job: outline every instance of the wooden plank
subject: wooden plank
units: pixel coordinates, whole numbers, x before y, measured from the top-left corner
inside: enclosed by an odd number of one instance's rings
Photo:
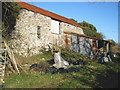
[[[7,48],[8,54],[13,65],[14,65],[17,72],[20,73],[20,72],[17,65],[14,55],[13,51],[11,50],[10,49],[4,40],[5,47]]]
[[[65,32],[63,33],[75,35],[87,38],[98,40],[103,40],[101,39],[100,39],[93,37],[88,36],[81,34],[74,33],[70,32]]]

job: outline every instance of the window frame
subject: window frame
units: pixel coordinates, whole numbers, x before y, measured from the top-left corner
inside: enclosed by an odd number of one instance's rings
[[[37,26],[37,38],[41,39],[40,38],[41,34],[40,36],[41,32],[41,26]]]
[[[61,34],[60,25],[60,21],[55,19],[51,19],[51,33],[54,34],[59,34],[57,35]],[[58,33],[54,32],[52,29],[52,21],[58,22],[59,24],[57,25],[59,25],[58,29],[59,29]]]

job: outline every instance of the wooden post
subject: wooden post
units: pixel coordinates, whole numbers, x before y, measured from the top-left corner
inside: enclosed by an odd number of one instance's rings
[[[68,36],[66,34],[65,36],[66,48],[68,48]]]

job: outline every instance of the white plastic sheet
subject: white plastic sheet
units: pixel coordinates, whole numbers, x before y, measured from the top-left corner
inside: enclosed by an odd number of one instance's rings
[[[57,68],[57,69],[62,68],[66,69],[67,67],[68,65],[69,67],[69,63],[66,61],[61,57],[60,52],[56,53],[54,55],[54,60],[55,64],[53,66]]]
[[[59,26],[59,21],[53,20],[51,20],[51,32],[54,33],[59,34],[60,33]]]

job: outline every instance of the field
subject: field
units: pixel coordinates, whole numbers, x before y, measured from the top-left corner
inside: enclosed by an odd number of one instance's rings
[[[76,66],[72,66],[75,67],[80,68],[80,71],[76,72],[64,73],[50,74],[52,73],[42,73],[39,71],[34,71],[36,70],[29,71],[29,69],[30,65],[35,64],[39,64],[42,66],[41,71],[44,71],[45,68],[50,66],[52,65],[51,61],[53,60],[53,54],[52,56],[50,52],[44,52],[38,55],[37,55],[30,57],[23,57],[16,55],[17,59],[18,57],[18,62],[21,63],[23,68],[26,72],[19,75],[14,73],[10,74],[5,77],[5,82],[3,85],[4,88],[117,88],[118,86],[118,74],[120,71],[120,63],[116,62],[109,62],[102,64],[98,63],[98,61],[96,60],[92,60],[78,53],[68,50],[62,50],[62,57],[66,60],[73,60],[71,61],[80,60],[78,59],[85,61],[86,63],[87,64]]]

